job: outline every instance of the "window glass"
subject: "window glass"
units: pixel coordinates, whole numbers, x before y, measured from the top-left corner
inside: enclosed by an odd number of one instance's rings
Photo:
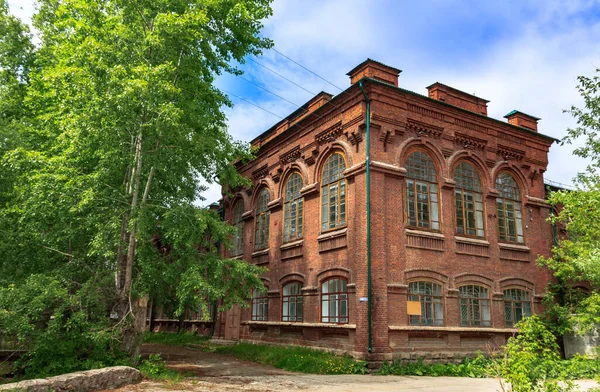
[[[257,290],[253,290],[252,309],[252,315],[251,319],[254,321],[268,321],[268,298],[266,294],[262,294]]]
[[[235,229],[233,249],[232,252],[233,256],[238,256],[243,254],[243,244],[244,226],[244,222],[242,216],[244,212],[243,201],[239,200],[234,207],[234,222],[233,222]]]
[[[346,180],[343,176],[343,172],[346,168],[345,158],[339,153],[333,153],[327,160],[324,166],[321,179],[321,230],[324,231],[345,226],[347,221],[346,210],[347,185]]]
[[[487,327],[491,326],[490,302],[488,289],[484,287],[475,285],[468,285],[459,287],[461,326],[480,326]]]
[[[270,220],[270,212],[267,206],[270,200],[270,196],[267,188],[262,188],[258,196],[257,204],[255,232],[255,242],[254,246],[255,250],[263,249],[268,247],[269,228]]]
[[[321,290],[322,310],[321,320],[325,323],[348,323],[348,303],[347,280],[340,278],[334,278],[323,282]]]
[[[444,325],[444,314],[443,307],[442,286],[431,282],[411,282],[409,285],[409,300],[419,302],[421,303],[421,316],[411,315],[409,318],[410,325],[419,325],[442,326]]]
[[[483,207],[483,199],[481,182],[477,171],[468,162],[462,162],[454,169],[455,193],[456,234],[468,235],[484,237]]]
[[[521,208],[520,193],[517,183],[511,175],[507,173],[500,173],[496,180],[496,187],[500,196],[496,199],[497,205],[499,240],[509,242],[524,243]]]
[[[518,322],[524,318],[532,314],[531,308],[530,293],[527,291],[515,288],[503,290],[504,297],[505,317],[505,323],[507,327],[513,327]]]
[[[302,238],[303,232],[303,199],[300,193],[300,189],[302,188],[302,178],[299,173],[293,173],[287,180],[285,188],[284,211],[284,242],[291,241]]]
[[[420,228],[440,230],[437,176],[435,166],[431,158],[425,153],[421,151],[415,151],[408,156],[405,166],[407,170],[406,189],[407,222],[408,226],[412,226]]]
[[[283,286],[282,301],[282,321],[300,322],[303,321],[303,299],[301,291],[303,285],[299,282],[293,282]]]

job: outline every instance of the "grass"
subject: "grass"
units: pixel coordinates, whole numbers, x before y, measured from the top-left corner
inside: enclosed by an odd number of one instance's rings
[[[365,362],[357,361],[350,357],[337,355],[330,353],[303,347],[283,347],[245,343],[240,343],[232,346],[219,346],[213,348],[214,352],[231,355],[241,359],[247,360],[269,365],[281,369],[288,371],[315,374],[364,374],[369,373]]]
[[[158,343],[162,344],[180,346],[184,346],[190,344],[205,344],[209,338],[209,337],[201,335],[196,335],[192,333],[180,333],[158,332],[149,332],[144,335],[144,343]]]

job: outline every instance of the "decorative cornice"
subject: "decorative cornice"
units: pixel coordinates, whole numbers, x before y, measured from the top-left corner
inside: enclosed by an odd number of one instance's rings
[[[259,180],[267,176],[268,174],[268,167],[266,163],[260,167],[252,172],[252,177],[253,175],[254,180]]]
[[[417,136],[424,137],[429,137],[437,139],[441,136],[443,132],[443,128],[411,119],[408,119],[406,128],[413,131]]]
[[[338,138],[342,133],[341,119],[333,125],[329,127],[323,131],[315,135],[315,139],[319,145],[331,142]]]
[[[487,140],[481,139],[464,134],[460,133],[455,133],[454,139],[454,143],[459,145],[466,149],[477,150],[484,150],[487,144]]]
[[[524,151],[515,149],[510,147],[499,145],[498,144],[497,152],[498,156],[502,157],[504,161],[508,161],[513,160],[518,161],[522,160],[525,154],[525,152]]]
[[[283,165],[291,163],[297,160],[301,155],[300,147],[299,145],[295,146],[295,147],[279,156],[280,161]]]

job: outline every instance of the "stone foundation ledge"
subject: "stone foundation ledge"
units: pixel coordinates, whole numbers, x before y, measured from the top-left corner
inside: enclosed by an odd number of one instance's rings
[[[111,367],[79,372],[65,374],[53,377],[23,381],[15,383],[0,385],[0,391],[51,392],[64,392],[68,391],[87,392],[114,389],[130,384],[136,383],[141,380],[141,374],[136,368],[124,366]]]

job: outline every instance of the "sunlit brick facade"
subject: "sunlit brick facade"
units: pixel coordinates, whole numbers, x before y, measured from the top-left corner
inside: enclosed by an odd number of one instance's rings
[[[551,274],[534,263],[538,255],[548,255],[552,244],[552,228],[546,221],[550,210],[544,199],[543,174],[547,166],[549,148],[554,140],[537,132],[537,118],[515,110],[508,115],[508,123],[487,117],[487,101],[439,83],[428,86],[428,97],[398,87],[399,70],[368,59],[348,73],[352,86],[334,97],[322,91],[298,110],[251,142],[258,150],[255,160],[237,167],[240,173],[253,181],[251,189],[240,189],[222,200],[225,220],[237,226],[236,246],[225,254],[269,268],[262,278],[269,292],[257,295],[248,308],[236,308],[219,316],[216,327],[217,337],[313,346],[343,351],[373,361],[418,358],[448,360],[504,343],[521,316],[541,311],[541,295]],[[366,161],[367,98],[370,103],[370,168],[372,349],[369,353],[368,312]]]

